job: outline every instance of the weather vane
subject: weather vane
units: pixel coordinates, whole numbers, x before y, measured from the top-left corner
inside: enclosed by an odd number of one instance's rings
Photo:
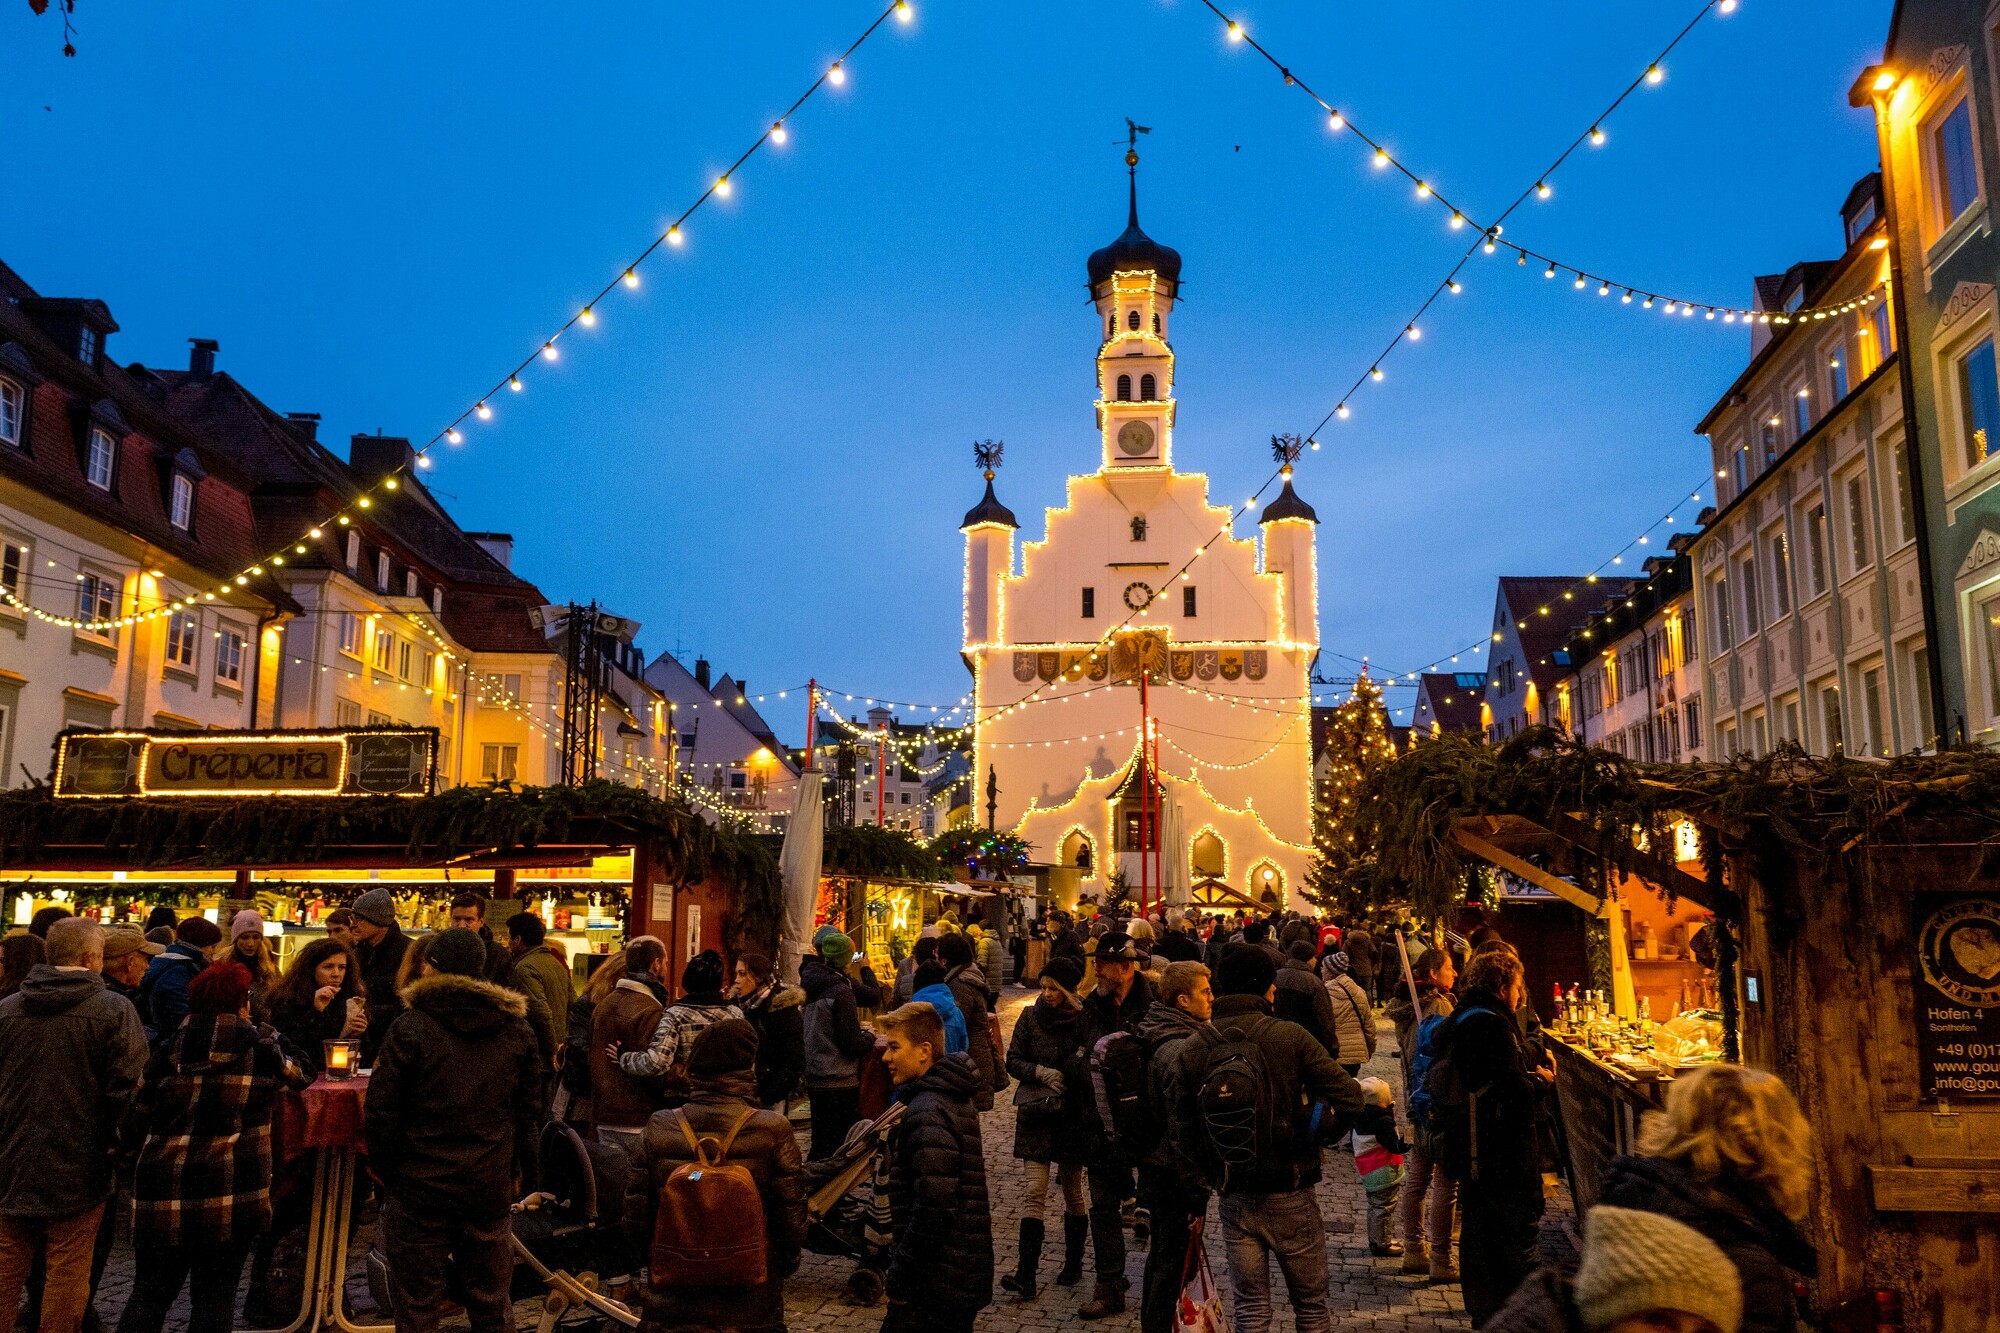
[[[1141,126],[1130,118],[1125,117],[1128,128],[1128,136],[1126,142],[1128,149],[1126,157],[1128,168],[1136,168],[1138,157],[1136,150],[1136,143],[1139,135],[1152,133],[1151,127]]]
[[[1304,446],[1303,438],[1295,434],[1280,434],[1271,436],[1271,449],[1273,458],[1288,472],[1302,451]]]
[[[1001,464],[1004,451],[1004,441],[988,439],[974,442],[973,447],[975,465],[983,470],[986,480],[991,481],[994,476],[994,472]]]

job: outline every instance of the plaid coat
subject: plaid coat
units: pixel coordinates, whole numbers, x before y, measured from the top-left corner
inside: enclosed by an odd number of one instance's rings
[[[272,1143],[271,1122],[274,1099],[281,1087],[302,1088],[310,1079],[282,1054],[274,1037],[233,1015],[191,1016],[149,1060],[120,1135],[129,1157],[135,1154],[133,1243],[142,1247],[208,1246],[247,1241],[268,1226],[271,1216]]]

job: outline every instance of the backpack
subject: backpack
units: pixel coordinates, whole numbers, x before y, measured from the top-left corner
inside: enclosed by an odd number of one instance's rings
[[[1411,1060],[1407,1111],[1412,1126],[1430,1129],[1431,1097],[1427,1081],[1429,1072],[1436,1060],[1438,1033],[1449,1021],[1451,1015],[1434,1013],[1424,1018],[1413,1034],[1414,1049]]]
[[[1121,1031],[1102,1036],[1091,1049],[1089,1065],[1093,1093],[1100,1120],[1110,1141],[1129,1157],[1145,1153],[1156,1143],[1165,1129],[1148,1095],[1147,1077],[1151,1053],[1149,1046],[1135,1034]]]
[[[1461,1009],[1442,1021],[1430,1038],[1434,1056],[1424,1074],[1423,1086],[1426,1093],[1428,1128],[1434,1137],[1435,1157],[1449,1179],[1461,1182],[1480,1179],[1478,1132],[1480,1099],[1487,1089],[1467,1087],[1455,1046],[1461,1016],[1474,1010]]]
[[[750,1286],[764,1283],[769,1275],[765,1213],[761,1192],[749,1168],[726,1161],[735,1138],[757,1111],[749,1106],[722,1139],[696,1135],[684,1111],[669,1112],[695,1153],[695,1160],[676,1167],[660,1190],[649,1264],[649,1279],[654,1290]]]
[[[1197,1116],[1215,1168],[1225,1185],[1230,1171],[1266,1162],[1277,1148],[1279,1124],[1264,1053],[1255,1037],[1263,1025],[1258,1024],[1237,1037],[1218,1029],[1203,1035],[1209,1046],[1195,1097]]]

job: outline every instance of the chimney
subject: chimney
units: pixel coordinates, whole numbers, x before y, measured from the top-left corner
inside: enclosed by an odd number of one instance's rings
[[[698,658],[695,664],[694,671],[695,678],[699,686],[706,690],[711,687],[710,664],[705,658]]]
[[[467,532],[465,535],[479,546],[503,567],[511,570],[511,558],[514,540],[510,534],[498,532]]]
[[[407,472],[414,469],[415,454],[408,438],[358,434],[351,437],[349,467],[363,482],[371,482],[400,469]]]
[[[321,414],[306,412],[286,412],[286,417],[288,422],[297,433],[306,439],[316,441]]]
[[[202,338],[190,338],[189,374],[195,381],[205,381],[213,376],[219,344],[217,340]]]

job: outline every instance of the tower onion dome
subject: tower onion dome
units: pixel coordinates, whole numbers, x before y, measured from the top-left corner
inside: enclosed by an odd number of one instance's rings
[[[997,499],[993,484],[994,473],[989,469],[985,474],[986,486],[983,498],[977,505],[966,513],[961,525],[961,530],[984,524],[994,524],[1018,530],[1018,522],[1014,513]]]
[[[1089,284],[1094,294],[1117,271],[1152,271],[1168,285],[1170,299],[1177,299],[1182,260],[1178,252],[1153,240],[1139,226],[1136,201],[1136,152],[1128,155],[1128,165],[1133,167],[1130,183],[1128,226],[1125,231],[1109,245],[1092,253],[1087,262]]]
[[[1288,474],[1281,493],[1260,515],[1260,524],[1286,519],[1297,519],[1317,524],[1316,511],[1295,492]]]

